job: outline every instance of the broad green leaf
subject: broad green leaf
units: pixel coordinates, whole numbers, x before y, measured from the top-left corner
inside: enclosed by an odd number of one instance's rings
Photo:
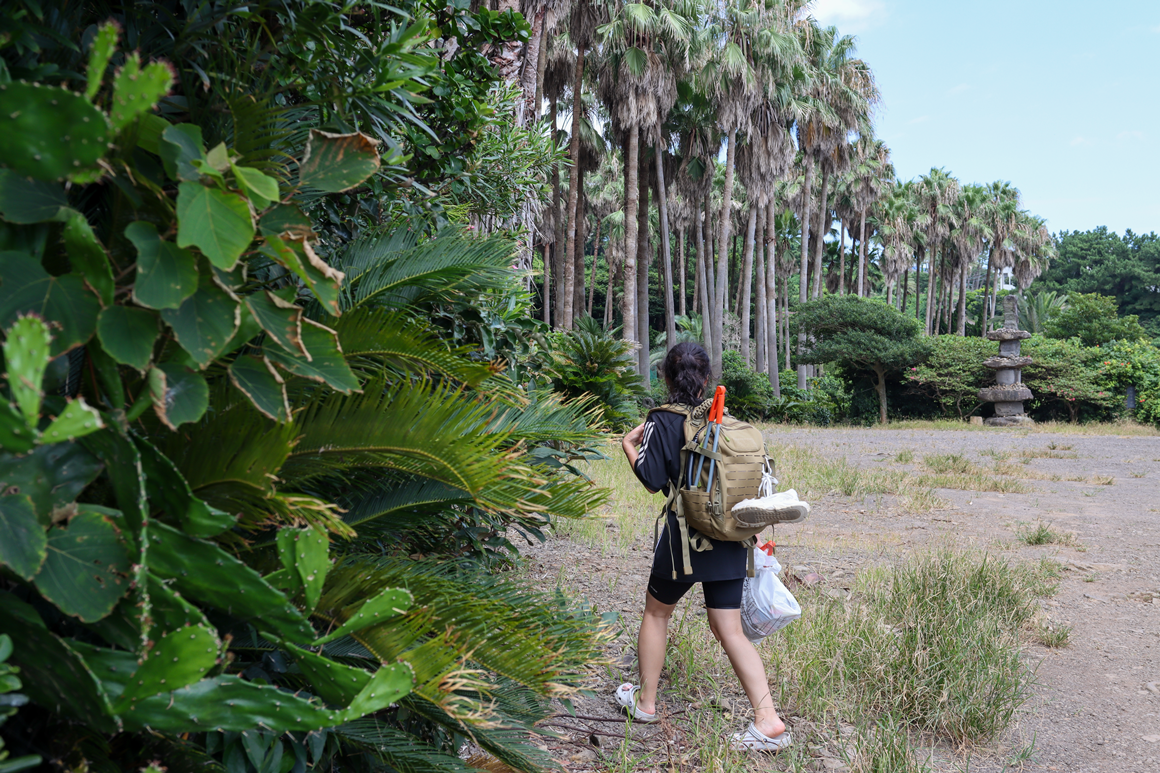
[[[290,411],[283,380],[274,368],[265,358],[251,355],[241,355],[231,363],[228,370],[232,383],[247,396],[257,409],[265,416],[279,422],[290,421]]]
[[[359,132],[348,134],[334,134],[312,128],[306,147],[305,154],[300,166],[300,183],[332,194],[352,189],[376,173],[381,165],[377,148],[379,141]]]
[[[30,496],[42,526],[47,527],[51,522],[51,515],[54,509],[72,503],[82,491],[102,470],[102,463],[77,443],[66,442],[43,445],[22,456],[0,453],[0,491]]]
[[[200,179],[200,172],[191,164],[195,160],[205,161],[204,143],[200,127],[192,124],[179,124],[166,127],[162,132],[159,150],[166,172],[170,178],[175,180],[196,181]]]
[[[8,328],[20,313],[33,312],[54,326],[54,336],[50,356],[55,357],[85,343],[93,334],[100,305],[96,296],[86,288],[80,276],[71,274],[55,277],[47,274],[37,259],[25,253],[15,252],[0,252],[0,328]]]
[[[62,241],[74,271],[82,276],[88,284],[99,296],[103,305],[107,306],[113,303],[115,284],[110,263],[104,248],[97,239],[87,219],[81,213],[68,208],[61,213],[66,218],[62,236]]]
[[[42,383],[49,360],[51,337],[45,321],[33,316],[26,316],[19,319],[9,327],[5,334],[3,349],[10,394],[23,414],[28,429],[35,429],[38,425],[42,394]]]
[[[305,215],[296,203],[276,205],[260,217],[259,228],[264,237],[282,237],[292,240],[303,240],[308,241],[316,238],[310,219]]]
[[[171,460],[142,438],[135,438],[145,479],[147,499],[155,512],[159,510],[165,515],[176,518],[185,533],[195,537],[206,538],[214,537],[235,524],[236,517],[208,505],[203,501],[193,496],[188,483]]]
[[[261,251],[268,257],[299,276],[327,311],[337,317],[341,312],[339,304],[340,287],[345,275],[327,264],[314,251],[309,241],[272,236],[267,236]]]
[[[56,417],[42,433],[41,441],[47,443],[63,442],[84,436],[103,428],[104,424],[98,411],[84,402],[83,398],[79,397],[68,402],[65,409]]]
[[[125,234],[138,250],[137,272],[133,291],[133,300],[140,305],[155,309],[176,309],[198,289],[198,275],[196,257],[190,252],[160,238],[155,225],[144,221],[137,221],[126,227]]]
[[[213,265],[226,270],[231,269],[255,237],[255,228],[249,205],[242,196],[191,182],[183,182],[179,187],[177,202],[178,230],[177,244],[181,247],[197,246]]]
[[[11,223],[28,224],[58,220],[61,216],[61,210],[69,205],[62,185],[56,182],[41,181],[23,177],[9,169],[0,169],[0,217]]]
[[[148,376],[149,387],[155,412],[160,420],[172,430],[183,424],[196,421],[202,417],[208,407],[208,386],[203,376],[176,363],[167,362],[150,369]]]
[[[93,622],[108,615],[121,597],[129,590],[131,568],[129,554],[116,526],[108,516],[86,511],[73,517],[65,527],[57,527],[49,530],[46,559],[33,581],[39,591],[66,614],[77,617],[83,622]]]
[[[160,151],[163,133],[171,124],[162,117],[152,113],[147,113],[141,117],[138,124],[137,145],[143,149],[156,155],[160,155]]]
[[[348,366],[340,348],[337,336],[333,330],[307,319],[302,319],[302,339],[311,359],[298,355],[293,355],[277,346],[266,346],[263,351],[267,358],[294,375],[326,383],[336,390],[345,394],[360,391],[360,383]]]
[[[203,369],[222,353],[238,328],[240,321],[240,304],[207,277],[201,277],[199,289],[176,309],[161,309],[162,318],[173,330],[179,343]]]
[[[206,162],[212,169],[219,173],[225,172],[231,165],[229,152],[224,142],[221,142],[207,153]]]
[[[290,353],[309,357],[302,341],[302,327],[303,311],[301,307],[287,302],[267,291],[261,291],[245,297],[244,302],[255,319],[270,337]]]
[[[45,558],[47,539],[44,528],[38,520],[31,498],[26,495],[0,496],[0,533],[3,537],[0,541],[0,564],[5,565],[25,580],[31,580],[39,570]]]
[[[130,366],[144,373],[152,359],[154,344],[159,334],[158,319],[156,312],[126,306],[114,305],[103,310],[98,319],[97,334],[105,351],[119,363]]]
[[[277,180],[255,169],[231,164],[234,175],[257,209],[264,209],[279,200],[279,190]]]

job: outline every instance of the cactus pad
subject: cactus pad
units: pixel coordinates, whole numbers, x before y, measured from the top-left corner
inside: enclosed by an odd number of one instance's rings
[[[109,125],[105,115],[84,98],[64,89],[25,83],[12,82],[0,85],[0,166],[40,180],[63,180],[71,174],[93,170],[106,152],[109,141]]]
[[[381,623],[398,616],[410,608],[413,598],[407,589],[388,588],[357,606],[353,605],[342,610],[341,616],[345,618],[345,622],[325,636],[314,641],[312,646],[318,646],[358,630]]]
[[[117,713],[132,709],[141,699],[161,693],[167,693],[189,685],[199,680],[216,665],[221,644],[216,633],[212,628],[196,625],[177,628],[156,639],[152,647],[126,682],[124,691],[113,707]]]
[[[140,454],[148,499],[154,509],[177,518],[186,533],[193,537],[210,538],[233,526],[236,519],[231,515],[208,505],[193,495],[188,483],[171,460],[142,438],[134,438]]]
[[[139,116],[154,106],[171,88],[175,78],[173,69],[168,63],[152,62],[142,67],[139,55],[135,52],[127,56],[123,66],[116,74],[113,81],[113,92],[109,118],[115,132],[119,132]]]
[[[86,84],[85,97],[91,102],[98,92],[103,81],[108,64],[115,50],[120,31],[119,26],[115,21],[111,20],[98,26],[97,33],[92,44],[89,61],[86,72]]]
[[[41,442],[52,443],[67,441],[84,436],[103,428],[104,424],[98,411],[84,402],[83,397],[68,401],[65,408],[49,425],[43,432],[41,436]]]
[[[23,316],[8,328],[3,349],[10,391],[15,404],[19,407],[29,429],[35,429],[38,423],[42,396],[42,382],[50,357],[51,336],[45,322],[37,316]]]
[[[87,219],[80,213],[71,209],[64,209],[61,214],[66,218],[62,236],[62,240],[73,270],[84,278],[87,283],[100,297],[103,305],[108,306],[113,303],[115,284],[107,254],[95,235]]]
[[[258,620],[294,641],[309,641],[313,636],[313,630],[299,611],[278,591],[265,582],[259,574],[214,544],[192,538],[161,523],[152,522],[149,549],[150,569],[160,577],[174,579],[173,588],[188,597],[216,607],[242,620]]]

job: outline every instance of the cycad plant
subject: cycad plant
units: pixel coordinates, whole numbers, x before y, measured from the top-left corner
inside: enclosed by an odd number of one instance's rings
[[[479,563],[503,555],[510,526],[532,537],[548,518],[582,516],[602,495],[568,468],[595,436],[585,406],[522,388],[478,347],[449,345],[456,335],[430,322],[460,304],[520,307],[510,271],[513,241],[448,232],[423,241],[401,231],[363,238],[324,261],[326,241],[304,209],[355,187],[377,185],[384,158],[367,133],[294,130],[245,155],[226,140],[207,148],[203,127],[153,109],[176,82],[169,66],[120,51],[116,24],[96,27],[80,93],[52,85],[11,82],[0,93],[5,122],[0,143],[0,312],[5,376],[0,394],[0,626],[16,644],[11,657],[30,701],[5,727],[11,753],[39,755],[75,769],[138,770],[151,764],[246,771],[364,767],[461,771],[458,749],[465,737],[514,768],[532,770],[547,760],[518,733],[545,714],[547,700],[578,691],[581,670],[596,657],[603,627],[591,613],[482,571]],[[279,154],[289,159],[287,179],[254,161]]]

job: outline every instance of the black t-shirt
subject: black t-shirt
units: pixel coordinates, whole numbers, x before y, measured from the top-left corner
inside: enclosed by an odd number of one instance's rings
[[[679,581],[708,581],[738,579],[747,576],[747,549],[743,543],[711,540],[712,550],[701,552],[690,549],[690,561],[693,571],[690,575],[683,574],[682,545],[675,515],[670,509],[666,519],[666,525],[654,550],[651,574],[670,579],[675,565]],[[682,415],[665,411],[655,411],[650,414],[644,425],[642,440],[634,470],[638,478],[648,489],[668,495],[670,485],[676,485],[680,478],[680,450],[685,443]]]

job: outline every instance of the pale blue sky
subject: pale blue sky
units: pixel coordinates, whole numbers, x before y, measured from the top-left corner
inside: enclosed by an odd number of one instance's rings
[[[889,145],[898,175],[906,180],[941,166],[965,183],[1008,180],[1022,191],[1024,208],[1047,219],[1050,230],[1085,230],[1102,225],[1121,233],[1128,227],[1137,232],[1160,231],[1160,155],[1156,145],[1160,129],[1160,0],[1106,0],[1100,3],[1059,0],[817,0],[814,16],[858,38],[858,55],[871,65],[883,96],[876,119],[879,136]]]

